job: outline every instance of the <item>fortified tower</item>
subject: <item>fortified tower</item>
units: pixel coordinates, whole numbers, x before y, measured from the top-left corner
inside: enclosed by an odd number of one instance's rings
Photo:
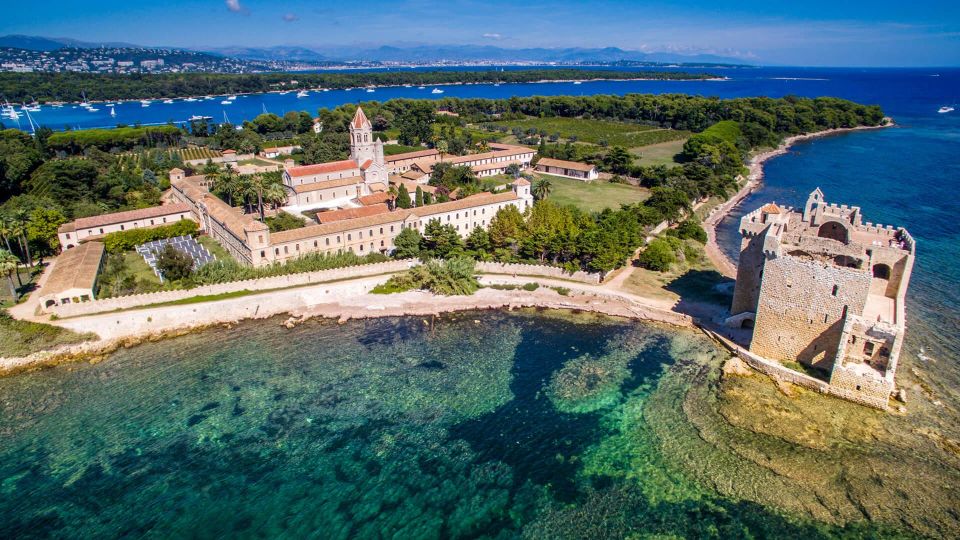
[[[905,296],[915,256],[915,242],[905,229],[863,222],[860,208],[826,203],[822,192],[818,189],[811,193],[802,211],[770,203],[744,216],[740,224],[742,239],[737,278],[729,323],[753,329],[749,350],[758,356],[781,361],[797,361],[830,374],[830,383],[840,396],[883,409],[894,387],[894,376],[905,330]]]
[[[351,142],[351,149],[350,158],[356,161],[360,168],[366,185],[379,182],[384,184],[389,180],[385,161],[382,141],[378,138],[374,139],[372,125],[359,106],[349,126],[349,130]]]

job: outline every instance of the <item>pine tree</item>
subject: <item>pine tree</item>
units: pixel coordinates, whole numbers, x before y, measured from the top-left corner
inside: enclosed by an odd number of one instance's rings
[[[396,207],[406,209],[411,208],[412,204],[409,193],[404,185],[400,183],[396,200]]]

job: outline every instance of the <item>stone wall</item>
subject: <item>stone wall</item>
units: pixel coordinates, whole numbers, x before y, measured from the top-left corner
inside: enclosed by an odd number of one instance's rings
[[[403,271],[418,263],[412,260],[398,260],[334,269],[239,281],[205,286],[184,290],[173,290],[102,299],[79,304],[70,304],[51,308],[51,312],[62,318],[127,309],[161,303],[171,302],[198,296],[217,295],[245,290],[256,291],[286,288],[303,285],[363,277]]]
[[[870,287],[871,276],[868,271],[838,267],[791,256],[781,256],[767,261],[764,267],[754,332],[750,350],[763,357],[786,361],[795,360],[827,369],[831,368],[839,342],[845,312],[862,313]]]
[[[535,276],[568,280],[591,284],[599,284],[601,280],[601,274],[597,273],[591,273],[580,271],[570,273],[560,268],[551,266],[523,264],[513,264],[489,262],[478,262],[476,268],[479,273],[501,274]]]

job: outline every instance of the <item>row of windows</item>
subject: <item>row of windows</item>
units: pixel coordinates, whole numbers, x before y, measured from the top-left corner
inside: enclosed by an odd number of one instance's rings
[[[99,228],[97,234],[104,234],[104,228]],[[151,218],[149,225],[156,225],[155,220]],[[94,229],[88,229],[88,235],[94,234]],[[123,231],[125,230],[125,224],[120,224],[120,230]],[[162,223],[167,223],[167,217],[162,218]],[[70,234],[68,232],[65,237],[70,240]],[[180,215],[179,219],[184,219],[184,215]]]

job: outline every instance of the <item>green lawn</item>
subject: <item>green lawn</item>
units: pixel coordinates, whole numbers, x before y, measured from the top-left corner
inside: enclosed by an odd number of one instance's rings
[[[606,208],[618,208],[623,204],[631,204],[643,201],[650,196],[648,190],[625,184],[612,184],[606,181],[598,180],[587,182],[557,176],[538,174],[542,178],[547,178],[553,187],[548,199],[560,204],[571,204],[587,211],[600,211]]]
[[[21,288],[16,275],[12,275],[15,287],[17,287],[20,296],[27,294],[32,290],[34,278],[35,277],[29,268],[19,267],[18,272],[23,285]],[[8,282],[6,276],[0,276],[0,303],[0,308],[12,306],[16,303],[16,299],[11,296]]]
[[[384,155],[389,156],[404,153],[425,150],[425,147],[417,146],[409,146],[397,144],[389,144],[384,146]]]
[[[574,136],[580,141],[599,145],[604,138],[612,146],[623,146],[629,148],[644,146],[673,140],[689,138],[690,132],[665,129],[649,126],[609,121],[572,118],[549,117],[551,118],[530,118],[519,120],[493,122],[493,124],[510,128],[517,127],[526,130],[531,128],[545,131],[548,135],[557,134],[564,140]]]
[[[198,243],[205,247],[207,250],[219,260],[230,260],[231,257],[227,251],[212,238],[208,236],[198,236],[197,239]]]
[[[24,356],[39,351],[54,348],[63,345],[77,343],[98,338],[94,333],[80,334],[67,329],[47,324],[13,319],[4,311],[0,311],[0,343],[4,344],[2,356],[15,357]]]
[[[639,157],[634,163],[643,166],[664,165],[671,167],[680,165],[674,161],[674,157],[682,151],[683,146],[687,139],[685,136],[684,138],[645,146],[630,148],[630,152]]]

